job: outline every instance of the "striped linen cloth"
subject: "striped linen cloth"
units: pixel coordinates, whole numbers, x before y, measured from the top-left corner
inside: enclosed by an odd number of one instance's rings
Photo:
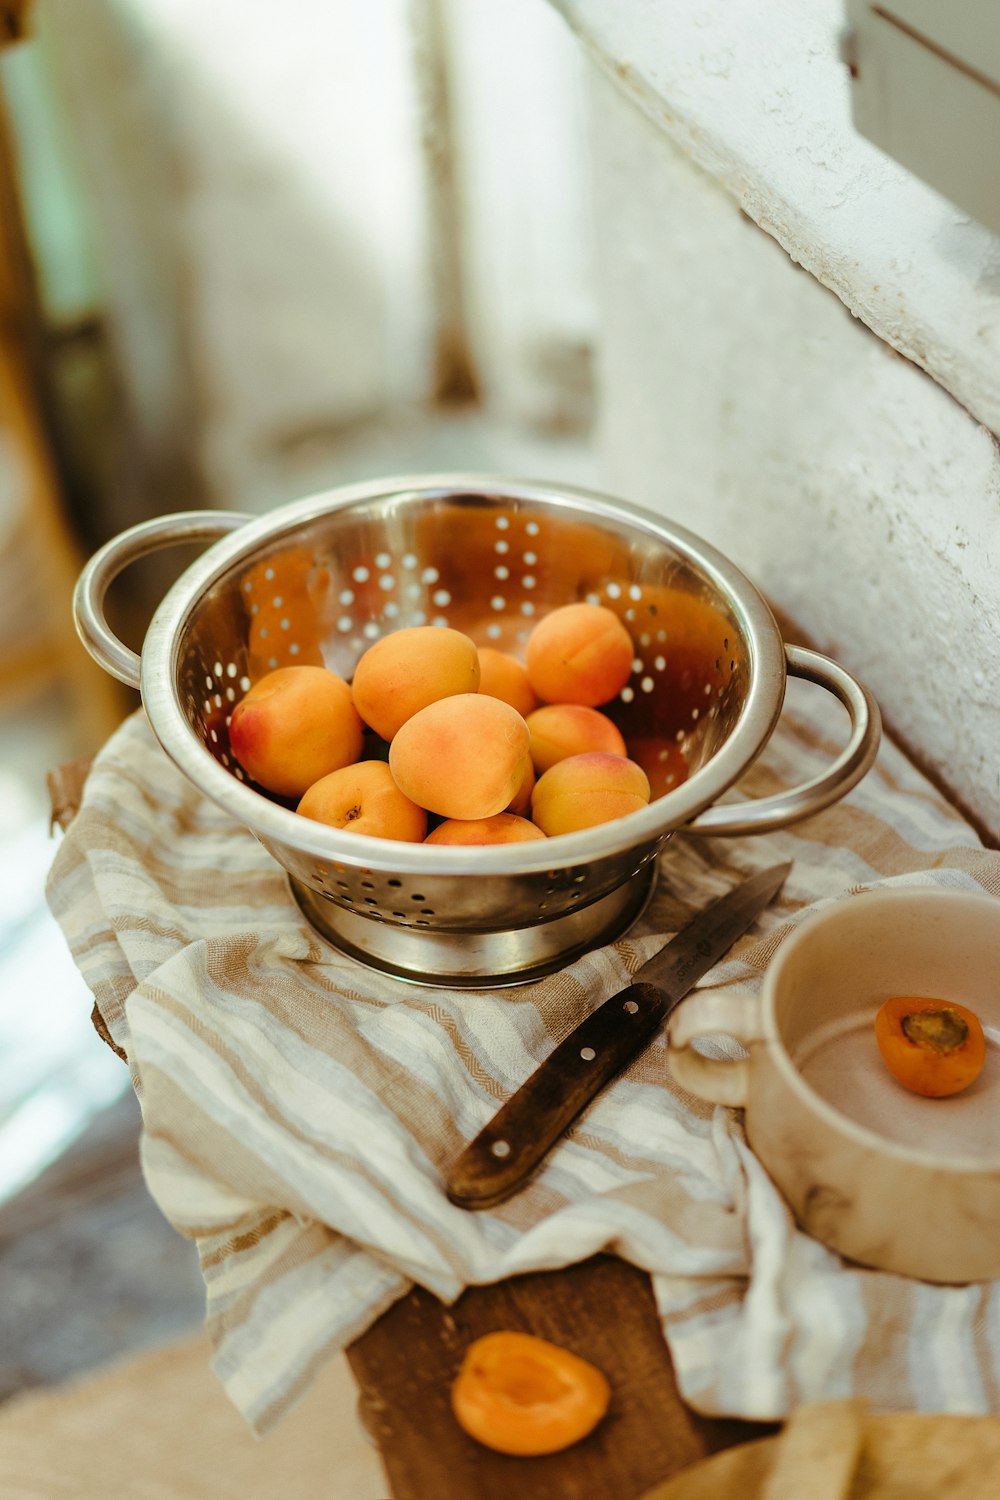
[[[800,1403],[857,1394],[875,1409],[1000,1412],[1000,1291],[997,1284],[942,1288],[848,1265],[796,1229],[782,1200],[744,1142],[740,1112],[698,1105],[671,1085],[662,1034],[592,1103],[523,1192],[492,1211],[469,1213],[450,1205],[441,1186],[447,1165],[574,1024],[622,986],[694,909],[752,870],[789,858],[795,863],[778,901],[703,983],[756,987],[779,942],[810,910],[874,884],[927,883],[1000,892],[1000,855],[984,850],[973,832],[888,742],[874,769],[841,804],[783,833],[735,839],[674,838],[663,851],[657,895],[630,934],[536,985],[470,994],[398,983],[334,952],[303,919],[272,857],[172,767],[139,714],[123,724],[94,762],[80,810],[59,847],[49,882],[49,902],[94,997],[103,1028],[127,1059],[143,1113],[142,1158],[149,1190],[171,1223],[198,1244],[217,1377],[253,1429],[266,1431],[295,1403],[330,1356],[360,1334],[415,1281],[449,1303],[466,1287],[612,1252],[649,1271],[684,1399],[701,1412],[779,1419]],[[827,720],[808,694],[784,718],[737,795],[765,795],[817,774],[834,753]]]

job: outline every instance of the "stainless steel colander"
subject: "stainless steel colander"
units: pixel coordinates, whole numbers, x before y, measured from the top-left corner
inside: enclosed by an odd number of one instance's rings
[[[93,556],[81,575],[73,602],[77,627],[88,650],[108,672],[140,690],[149,722],[165,751],[196,786],[253,833],[287,872],[301,909],[331,944],[378,968],[419,982],[478,987],[533,979],[627,930],[649,899],[658,853],[673,830],[724,836],[777,829],[814,813],[843,796],[872,765],[881,733],[877,706],[862,684],[826,656],[784,644],[772,614],[749,580],[719,552],[683,528],[619,501],[582,490],[489,478],[450,475],[386,480],[333,490],[252,519],[228,512],[191,512],[151,520],[123,532]],[[632,677],[609,712],[650,776],[655,796],[648,807],[614,822],[547,841],[473,848],[405,844],[342,832],[304,818],[250,785],[230,753],[227,727],[233,707],[257,677],[278,666],[322,662],[349,678],[362,651],[392,629],[427,623],[458,627],[480,644],[519,652],[537,618],[576,599],[597,602],[618,612],[636,644]],[[781,712],[787,673],[822,685],[846,705],[852,726],[848,743],[823,775],[786,793],[752,802],[713,806],[763,750]],[[111,580],[135,559],[167,545],[202,540],[215,542],[177,581],[155,613],[139,658],[112,634],[102,603]]]

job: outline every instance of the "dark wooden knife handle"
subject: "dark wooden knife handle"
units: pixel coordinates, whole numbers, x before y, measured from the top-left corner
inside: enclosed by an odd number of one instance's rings
[[[449,1200],[464,1208],[491,1208],[517,1190],[562,1133],[605,1084],[629,1062],[653,1036],[670,1006],[666,993],[657,986],[637,982],[605,1002],[571,1032],[503,1106],[454,1163],[445,1185]]]

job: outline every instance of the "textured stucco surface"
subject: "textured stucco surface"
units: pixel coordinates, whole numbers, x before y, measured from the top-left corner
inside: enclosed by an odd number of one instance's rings
[[[616,87],[595,74],[592,130],[601,304],[599,461],[603,486],[678,519],[723,548],[806,633],[863,677],[878,697],[888,723],[926,758],[953,790],[991,829],[1000,831],[1000,468],[996,438],[938,384],[870,331],[741,213],[731,194],[699,169]]]
[[[841,0],[773,0],[765,7],[713,0],[683,6],[669,0],[553,0],[592,57],[686,155],[725,187],[746,212],[883,339],[934,376],[979,420],[1000,433],[1000,241],[859,136],[850,122],[849,81],[837,47],[845,16]]]

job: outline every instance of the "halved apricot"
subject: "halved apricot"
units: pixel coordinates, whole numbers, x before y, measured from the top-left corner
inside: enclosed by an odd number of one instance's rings
[[[986,1044],[981,1024],[973,1011],[957,1003],[930,998],[901,996],[888,999],[880,1008],[875,1019],[876,1040],[883,1060],[894,1077],[907,1088],[926,1097],[948,1097],[968,1087],[978,1076],[985,1062]]]
[[[469,1346],[452,1388],[452,1409],[462,1429],[481,1444],[503,1453],[523,1456],[548,1454],[569,1447],[592,1431],[607,1411],[612,1391],[602,1371],[577,1355],[536,1336],[512,1331],[499,1331],[480,1337]]]

